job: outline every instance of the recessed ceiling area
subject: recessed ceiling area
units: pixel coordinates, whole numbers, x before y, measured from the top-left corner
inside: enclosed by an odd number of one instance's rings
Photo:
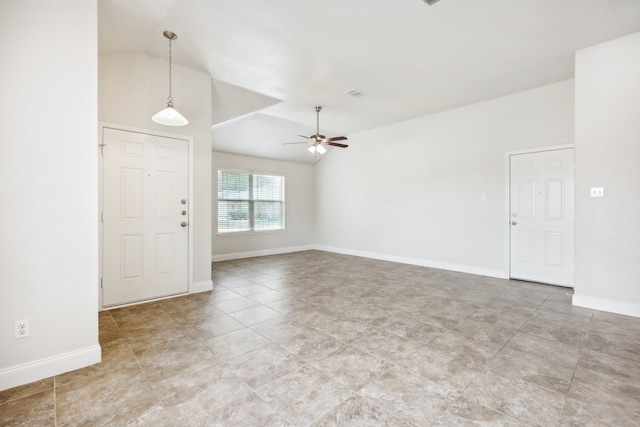
[[[321,131],[327,136],[346,135],[526,90],[574,77],[574,51],[640,30],[640,0],[447,0],[428,5],[421,0],[322,0],[305,1],[285,0],[263,1],[183,0],[99,0],[99,54],[141,52],[162,58],[166,57],[166,40],[160,36],[165,29],[179,34],[173,53],[173,61],[209,73],[219,91],[212,95],[216,117],[212,118],[213,150],[313,164],[316,160],[303,145],[282,145],[315,132],[315,105],[323,105]],[[348,93],[356,89],[365,95],[356,98]]]

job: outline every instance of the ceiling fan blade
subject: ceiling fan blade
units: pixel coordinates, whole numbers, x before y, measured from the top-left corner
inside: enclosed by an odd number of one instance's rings
[[[311,138],[307,136],[302,135],[298,135],[298,136],[306,139],[311,140]]]
[[[326,142],[326,145],[334,146],[342,148],[347,148],[348,146],[349,145],[337,143],[331,142]]]
[[[308,144],[308,142],[306,141],[301,141],[297,142],[291,142],[283,143],[283,145],[296,144]]]
[[[348,138],[344,136],[337,136],[339,137],[328,138],[327,142],[328,141],[330,142],[334,141],[347,140]]]

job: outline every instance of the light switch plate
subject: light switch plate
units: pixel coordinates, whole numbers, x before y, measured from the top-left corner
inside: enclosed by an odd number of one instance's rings
[[[604,187],[591,187],[590,190],[590,197],[604,197]]]

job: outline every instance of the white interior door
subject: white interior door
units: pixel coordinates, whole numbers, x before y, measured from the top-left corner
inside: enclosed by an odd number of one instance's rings
[[[558,150],[512,155],[510,161],[510,277],[525,280],[564,286],[573,287],[574,283],[574,148]]]
[[[102,278],[103,306],[106,307],[188,292],[189,252],[188,213],[189,205],[188,142],[183,140],[115,129],[103,128],[103,265]]]

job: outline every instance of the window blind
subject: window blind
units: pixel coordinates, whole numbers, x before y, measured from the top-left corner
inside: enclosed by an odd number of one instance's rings
[[[280,230],[284,229],[284,176],[271,174],[264,174],[245,171],[219,169],[218,174],[218,233],[226,233],[259,231]]]

